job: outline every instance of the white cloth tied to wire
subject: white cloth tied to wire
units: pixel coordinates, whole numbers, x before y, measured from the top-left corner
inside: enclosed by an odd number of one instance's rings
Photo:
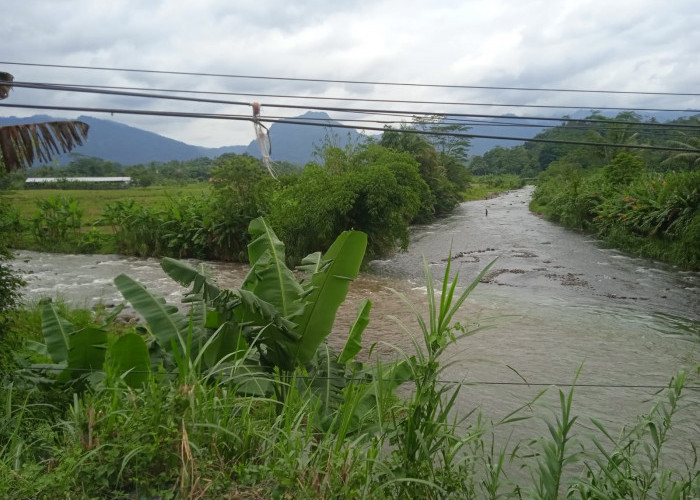
[[[255,102],[253,104],[253,123],[257,141],[260,149],[262,160],[272,178],[276,178],[276,175],[272,165],[271,156],[271,144],[269,134],[269,129],[260,122],[260,107],[259,103]]]

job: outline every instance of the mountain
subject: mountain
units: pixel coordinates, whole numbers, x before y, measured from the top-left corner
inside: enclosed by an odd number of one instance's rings
[[[526,120],[519,119],[507,121],[515,115],[505,115],[502,117],[485,120],[479,124],[470,124],[471,128],[467,133],[478,135],[487,135],[503,137],[532,138],[545,129],[541,126],[542,121]],[[522,144],[525,141],[516,141],[501,139],[473,138],[470,142],[470,147],[469,152],[470,156],[479,156],[498,146],[507,148]]]
[[[247,154],[257,157],[261,156],[257,142],[253,141],[247,145],[238,145],[215,148],[207,148],[184,143],[150,132],[113,121],[86,116],[81,116],[77,118],[90,126],[87,143],[74,149],[71,153],[57,156],[59,164],[68,164],[73,153],[95,157],[125,165],[144,164],[177,160],[187,160],[203,157],[214,158],[226,153]],[[364,141],[365,137],[353,129],[330,128],[321,125],[339,125],[324,112],[308,112],[298,117],[282,120],[272,125],[269,130],[273,161],[286,161],[300,165],[304,165],[313,159],[314,150],[328,143],[342,148],[348,145]],[[508,120],[514,115],[505,115],[499,118],[485,119],[477,124],[471,124],[470,134],[509,137],[532,138],[544,129],[537,120]],[[480,155],[497,146],[508,148],[522,143],[523,141],[475,138],[471,140],[470,156]],[[0,126],[61,120],[47,115],[36,115],[26,118],[0,117]],[[646,113],[640,116],[646,119],[654,118],[661,123],[694,113]],[[586,118],[593,111],[580,110],[568,115],[574,118]],[[617,115],[618,111],[605,111],[599,114],[610,117]],[[288,123],[294,121],[317,125],[313,126]],[[548,122],[553,125],[560,122]]]
[[[87,123],[90,127],[87,142],[82,146],[75,148],[72,153],[101,158],[105,160],[117,162],[124,165],[145,164],[155,161],[186,160],[197,158],[205,155],[201,148],[161,136],[157,134],[109,120],[100,119],[87,116],[81,116],[76,119]],[[61,119],[43,115],[37,115],[32,117],[22,118],[0,118],[0,126],[5,125],[23,124],[59,120]],[[61,165],[70,162],[70,154],[58,155],[57,160]]]
[[[76,119],[88,124],[90,128],[86,144],[76,148],[70,153],[57,156],[58,164],[68,164],[71,160],[71,154],[75,153],[116,162],[124,165],[147,164],[154,161],[163,162],[174,160],[189,160],[204,156],[214,158],[226,153],[249,154],[260,158],[260,150],[255,140],[248,145],[229,146],[217,148],[208,148],[186,144],[157,134],[110,120],[100,119],[88,116],[81,116]],[[359,141],[362,137],[357,131],[349,129],[347,133],[337,133],[337,129],[291,124],[282,121],[272,125],[269,130],[272,147],[272,160],[277,161],[288,161],[302,166],[311,160],[315,148],[327,142],[343,147],[350,141]],[[61,120],[47,115],[36,115],[31,117],[0,117],[0,126]],[[289,119],[310,123],[339,124],[323,112],[309,112],[296,118]]]
[[[269,132],[272,149],[272,159],[276,161],[287,161],[301,165],[305,164],[312,160],[315,149],[328,143],[343,148],[348,144],[352,144],[364,141],[364,136],[353,129],[345,129],[284,123],[289,120],[282,120],[270,126]],[[341,123],[331,119],[325,112],[308,112],[298,117],[289,119],[295,121],[318,125],[337,125]],[[260,150],[256,141],[252,141],[248,146],[245,152],[260,159]]]

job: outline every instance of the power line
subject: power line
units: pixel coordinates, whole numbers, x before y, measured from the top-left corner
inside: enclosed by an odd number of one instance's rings
[[[275,108],[326,111],[378,115],[401,116],[411,117],[416,116],[441,117],[458,117],[503,118],[502,115],[466,113],[455,113],[413,110],[396,110],[361,108],[351,108],[301,105],[278,103],[261,103],[264,107]],[[93,89],[88,87],[70,86],[25,82],[8,82],[7,85],[28,88],[48,90],[90,93],[135,97],[185,101],[189,102],[252,106],[252,103],[214,99],[192,98],[176,96],[165,96],[158,94],[147,94],[123,91],[102,89]],[[618,124],[629,125],[635,124],[653,127],[671,127],[693,129],[700,128],[698,125],[678,124],[667,125],[663,123],[649,122],[632,122],[623,120],[603,119],[583,119],[521,116],[510,116],[509,119],[539,121]],[[689,112],[700,112],[700,110],[675,110]],[[672,110],[658,110],[662,111],[674,111]]]
[[[609,106],[573,105],[550,105],[507,103],[486,103],[454,101],[416,100],[394,99],[366,98],[294,95],[288,94],[276,94],[245,92],[204,91],[142,87],[116,86],[86,84],[80,85],[76,84],[56,83],[51,84],[27,82],[13,82],[8,85],[13,85],[31,88],[30,85],[49,85],[67,87],[76,87],[111,90],[145,91],[207,95],[224,95],[254,97],[265,97],[306,100],[391,103],[402,104],[426,104],[435,105],[458,106],[498,107],[521,108],[558,109],[576,109],[626,111],[659,112],[698,112],[698,110],[686,109],[614,107]]]
[[[110,67],[71,65],[48,64],[0,61],[0,64],[22,66],[73,69],[157,74],[244,79],[305,82],[318,83],[333,83],[367,85],[440,88],[465,89],[522,91],[552,92],[590,93],[607,94],[684,96],[700,96],[700,93],[670,92],[637,91],[598,90],[563,88],[543,88],[473,85],[465,85],[399,82],[352,80],[291,77],[268,76],[214,73],[173,71]]]
[[[175,96],[147,93],[142,93],[95,88],[73,85],[48,84],[44,83],[24,82],[10,82],[6,86],[43,90],[63,91],[121,96],[186,101],[191,102],[220,104],[235,105],[252,106],[252,103],[248,102],[198,98]]]
[[[402,104],[427,104],[492,107],[551,109],[586,109],[626,111],[700,113],[700,109],[644,108],[614,107],[596,107],[582,106],[493,103],[457,102],[445,101],[424,101],[360,98],[339,98],[315,96],[298,96],[282,94],[265,94],[222,92],[201,92],[197,94],[216,94],[258,97],[273,97],[289,99],[319,99],[341,101],[366,102],[376,102]],[[252,106],[251,102],[232,101],[215,99],[191,98],[158,94],[132,92],[131,90],[148,90],[160,92],[182,92],[195,93],[191,91],[162,89],[147,89],[136,87],[125,87],[29,82],[7,82],[6,86],[43,90],[51,90],[137,97],[177,100],[205,103],[240,105]],[[285,107],[291,107],[298,109],[336,110],[341,108],[314,107],[306,105],[274,104],[266,104],[266,106]],[[406,111],[401,113],[407,114],[419,112]],[[438,114],[450,114],[445,111]],[[350,112],[354,108],[348,108]]]
[[[420,135],[507,140],[511,141],[562,144],[599,147],[615,147],[631,149],[668,151],[689,152],[700,152],[700,149],[694,149],[645,145],[635,145],[616,143],[606,143],[587,141],[557,140],[551,139],[518,137],[433,131],[427,131],[412,129],[388,129],[384,127],[375,127],[364,125],[353,126],[336,123],[321,125],[327,128],[357,129],[383,132],[392,131]],[[0,103],[0,107],[33,109],[89,112],[157,116],[216,119],[242,121],[253,121],[253,116],[178,112],[164,111],[119,109],[113,108],[97,108],[41,105],[29,104],[14,104]],[[308,126],[321,126],[320,124],[291,119],[275,120],[260,117],[260,121],[267,123],[281,123]]]
[[[677,148],[646,145],[633,145],[617,143],[605,143],[589,141],[555,140],[556,139],[533,138],[516,137],[462,133],[456,133],[433,131],[426,131],[411,129],[404,129],[398,130],[394,129],[392,131],[422,135],[473,138],[506,140],[522,142],[527,142],[546,143],[601,147],[616,147],[632,149],[649,150],[677,151],[686,152],[696,152],[700,153],[700,149]],[[386,128],[372,127],[362,125],[355,127],[348,125],[336,124],[326,125],[331,128],[343,128],[350,129],[355,128],[365,130],[369,130],[387,132]],[[316,125],[296,120],[289,120],[285,119],[284,122],[288,124],[307,125]]]
[[[25,88],[34,89],[91,93],[172,100],[187,101],[202,103],[211,103],[249,106],[251,103],[244,102],[169,96],[164,96],[157,94],[147,94],[130,92],[114,91],[106,89],[95,89],[76,85],[48,84],[29,82],[13,82],[9,85]],[[522,124],[502,122],[488,122],[471,120],[477,124],[485,126],[511,126],[545,128],[552,128],[559,125],[529,124]],[[347,118],[341,120],[347,122],[366,122],[384,124],[399,124],[406,123],[399,120],[376,120]],[[651,123],[652,127],[662,125],[669,128],[696,128],[700,129],[700,125],[668,124],[661,124]],[[447,115],[444,120],[459,124],[465,123],[465,121]],[[331,118],[311,117],[304,117],[303,120],[316,121],[329,121]],[[408,114],[397,114],[381,113],[385,116],[408,117]],[[267,116],[271,119],[283,120],[287,117],[275,116]],[[628,122],[642,126],[647,124],[643,122]]]
[[[472,381],[460,380],[438,379],[436,383],[447,385],[472,386],[482,385],[495,386],[562,387],[593,388],[653,389],[658,390],[668,389],[670,385],[635,384],[575,383],[511,381]],[[50,365],[37,365],[13,371],[16,375],[31,370],[43,371],[66,371],[78,373],[107,373],[101,369],[82,368]],[[367,378],[363,377],[295,375],[274,375],[274,377],[283,380],[343,380],[347,382],[368,382]],[[168,375],[180,375],[179,371],[128,370],[128,373],[139,374]],[[257,373],[244,373],[239,376],[267,378],[272,375],[262,372]],[[402,382],[411,383],[412,379],[380,378],[386,382]],[[686,385],[683,389],[700,390],[700,386]]]

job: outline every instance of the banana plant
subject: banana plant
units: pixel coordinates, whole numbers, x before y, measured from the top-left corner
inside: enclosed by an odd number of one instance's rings
[[[42,331],[46,344],[42,350],[39,346],[33,346],[34,352],[44,352],[53,361],[53,365],[34,365],[33,368],[44,368],[58,375],[56,380],[64,382],[86,376],[95,370],[100,370],[103,366],[107,344],[107,334],[105,330],[96,326],[90,326],[80,329],[59,315],[55,307],[51,304],[47,304],[41,309],[42,325]]]
[[[162,266],[166,273],[184,286],[193,286],[188,297],[209,302],[208,325],[217,329],[228,323],[234,337],[237,333],[242,339],[236,338],[237,345],[256,345],[261,363],[271,371],[276,368],[288,373],[311,362],[320,346],[331,332],[338,308],[347,295],[349,282],[357,277],[366,247],[367,239],[364,233],[356,231],[344,231],[323,255],[315,253],[303,260],[303,268],[311,278],[300,282],[285,263],[285,246],[262,217],[252,221],[249,227],[252,240],[248,247],[251,268],[239,289],[220,290],[204,271],[172,259],[164,259]],[[358,344],[345,350],[344,362],[350,360],[358,351],[359,339],[368,321],[369,306],[364,306],[359,315],[365,320],[357,322],[349,338],[350,344]],[[225,350],[220,352],[220,356],[228,354]]]
[[[89,379],[93,375],[101,372],[108,366],[114,368],[119,376],[123,376],[126,383],[132,387],[139,387],[147,380],[150,367],[150,359],[147,346],[142,337],[134,333],[128,333],[111,340],[106,328],[123,309],[119,308],[100,325],[91,325],[80,329],[61,316],[52,304],[47,304],[41,309],[42,327],[45,343],[31,342],[27,347],[40,356],[50,358],[53,364],[33,364],[30,368],[37,370],[46,370],[58,376],[47,380],[67,382],[83,378]]]
[[[350,282],[357,277],[366,246],[366,234],[355,231],[346,231],[339,236],[324,255],[317,252],[306,257],[296,270],[304,274],[300,279],[286,264],[285,247],[264,219],[260,218],[251,222],[249,230],[253,239],[248,247],[251,269],[238,289],[221,290],[202,266],[195,268],[183,262],[168,258],[163,260],[162,267],[169,276],[184,286],[192,287],[186,301],[203,301],[208,305],[207,326],[214,329],[228,328],[228,333],[209,345],[205,356],[212,365],[232,353],[234,342],[239,352],[255,349],[260,368],[267,372],[290,376],[296,371],[302,377],[294,377],[296,391],[319,400],[321,421],[317,423],[325,429],[334,426],[335,411],[344,401],[348,378],[352,378],[353,360],[362,347],[362,334],[369,321],[371,302],[364,301],[351,328],[344,348],[338,355],[324,342],[332,330],[338,307],[345,300]],[[284,399],[288,388],[285,380],[272,385],[280,399]],[[371,386],[365,393],[376,389],[369,371],[362,375]],[[364,394],[359,408],[365,411],[370,394]]]

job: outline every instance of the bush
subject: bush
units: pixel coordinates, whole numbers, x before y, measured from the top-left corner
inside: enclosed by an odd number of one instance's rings
[[[385,254],[397,247],[408,248],[408,224],[418,219],[432,217],[433,195],[419,174],[417,162],[408,154],[390,150],[374,145],[351,151],[344,151],[337,148],[329,148],[324,151],[325,166],[309,164],[300,176],[271,196],[270,207],[270,223],[286,243],[291,261],[296,261],[318,248],[328,248],[337,233],[350,229],[360,230],[368,234],[368,259]]]
[[[78,201],[72,198],[58,196],[36,202],[37,208],[33,221],[33,235],[41,248],[55,249],[60,246],[71,246],[79,240],[82,222],[83,211]]]
[[[533,197],[533,204],[539,207],[553,220],[569,227],[591,231],[611,245],[641,256],[668,261],[690,269],[700,269],[700,233],[698,228],[700,213],[700,171],[655,173],[643,170],[643,164],[631,154],[623,153],[615,158],[612,163],[600,169],[586,172],[572,165],[555,162],[540,176],[540,181]]]
[[[6,247],[6,242],[11,240],[11,236],[19,231],[19,218],[17,212],[4,200],[0,198],[0,331],[4,328],[3,326],[5,314],[16,307],[20,298],[20,291],[24,283],[12,270],[6,262],[12,257],[11,251]]]

